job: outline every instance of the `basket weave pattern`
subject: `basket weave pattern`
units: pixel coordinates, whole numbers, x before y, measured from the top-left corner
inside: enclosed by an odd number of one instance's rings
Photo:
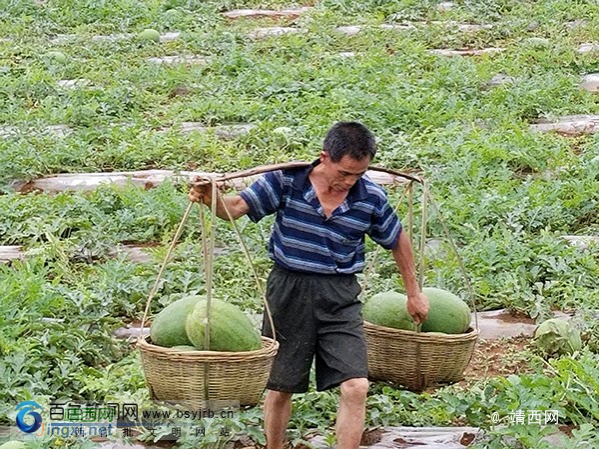
[[[199,351],[181,352],[151,344],[147,338],[138,341],[138,347],[141,353],[142,365],[153,400],[180,401],[193,406],[209,400],[230,401],[239,401],[240,405],[256,405],[259,401],[267,382],[273,360],[277,352],[279,343],[272,339],[262,336],[262,348],[254,351],[238,352]],[[208,379],[208,398],[206,394],[204,379]]]
[[[365,322],[364,328],[367,344],[369,377],[373,380],[380,380],[403,386],[412,391],[421,391],[425,388],[441,384],[456,382],[462,379],[464,371],[471,360],[480,331],[476,329],[469,328],[465,334],[420,333],[409,331],[394,329]],[[418,365],[418,351],[420,356],[420,362]]]

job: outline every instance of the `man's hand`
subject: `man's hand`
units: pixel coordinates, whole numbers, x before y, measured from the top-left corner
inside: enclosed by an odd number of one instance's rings
[[[199,177],[197,177],[193,180],[193,184],[188,194],[188,199],[193,202],[196,202],[204,204],[210,207],[212,202],[212,193],[213,189],[212,184],[208,181]],[[221,183],[217,183],[217,189],[221,189],[222,185]]]
[[[197,184],[193,184],[188,194],[188,199],[193,202],[197,202],[209,205],[211,204],[211,193],[212,189],[209,184],[202,184],[204,185]]]
[[[422,324],[426,320],[429,308],[429,302],[427,297],[421,292],[415,296],[408,296],[407,305],[407,312],[411,315],[413,319],[416,324]]]
[[[221,195],[220,190],[225,184],[220,182],[216,184],[217,189],[216,196],[216,216],[224,220],[235,220],[249,212],[249,206],[240,195]],[[209,207],[212,207],[213,186],[210,182],[198,177],[194,181],[188,193],[188,199],[193,202],[201,203]]]

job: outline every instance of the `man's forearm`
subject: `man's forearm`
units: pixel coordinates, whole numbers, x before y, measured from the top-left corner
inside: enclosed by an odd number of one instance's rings
[[[227,221],[234,220],[248,213],[250,208],[240,195],[228,196],[219,195],[217,198],[216,213],[217,217]],[[207,207],[211,208],[212,204],[208,201]]]
[[[396,246],[392,249],[392,253],[397,266],[402,276],[407,296],[410,297],[418,295],[420,291],[416,275],[413,253],[411,242],[406,232],[402,231],[397,242]]]

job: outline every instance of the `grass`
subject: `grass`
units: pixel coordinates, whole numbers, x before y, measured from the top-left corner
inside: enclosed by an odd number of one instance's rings
[[[579,88],[580,76],[599,70],[595,55],[576,52],[580,44],[599,40],[599,8],[594,2],[493,0],[459,2],[451,11],[440,11],[434,1],[323,0],[310,13],[292,21],[263,19],[229,21],[219,13],[233,8],[301,6],[283,1],[107,0],[50,0],[46,2],[0,0],[0,128],[12,130],[0,140],[0,245],[24,245],[28,260],[1,267],[0,370],[11,383],[1,395],[0,421],[12,422],[15,403],[29,396],[72,395],[90,400],[116,395],[146,397],[136,355],[113,341],[110,331],[141,314],[147,294],[185,206],[185,186],[167,183],[156,189],[103,187],[91,193],[15,193],[13,183],[56,173],[159,169],[226,171],[283,161],[312,159],[318,154],[324,132],[338,119],[361,119],[381,139],[376,164],[399,170],[417,170],[429,183],[463,258],[481,309],[505,307],[542,319],[553,309],[599,309],[595,279],[599,276],[599,263],[594,250],[581,251],[562,240],[561,235],[594,235],[598,232],[599,148],[596,135],[571,138],[534,132],[529,125],[538,119],[599,112],[596,96]],[[231,227],[218,223],[218,244],[228,250],[227,258],[217,258],[217,291],[249,311],[260,310],[259,300]],[[204,291],[196,221],[187,228],[153,310],[182,295]],[[465,294],[463,281],[454,257],[428,257],[424,282]],[[256,225],[240,222],[262,278],[268,271],[265,243],[270,221]],[[213,133],[184,133],[177,127],[188,120],[208,126],[241,123],[256,125],[247,135],[224,141]],[[157,243],[152,263],[137,265],[108,255],[118,242]],[[451,412],[434,402],[413,422],[395,397],[390,413],[398,412],[404,422],[444,424]],[[383,257],[369,285],[373,292],[397,287],[399,280],[390,258]],[[322,421],[307,412],[322,395],[301,399],[297,438],[306,422],[325,428],[333,414],[333,397]],[[428,50],[503,47],[502,53],[471,58],[450,58],[433,55]],[[273,25],[292,26],[308,32],[257,40],[247,37],[254,28]],[[157,44],[140,42],[135,36],[145,28],[181,33],[178,39]],[[147,58],[181,54],[206,57],[208,64],[153,64]],[[437,216],[430,214],[429,238],[441,239],[441,254],[451,254]],[[493,25],[490,29],[466,33],[434,21]],[[408,31],[381,29],[379,24],[428,21]],[[361,24],[362,30],[354,36],[343,36],[336,27]],[[488,82],[499,73],[513,78],[510,83],[490,88]],[[66,125],[71,132],[62,138],[47,131],[53,125]],[[59,80],[88,79],[88,85],[60,87]],[[40,326],[42,318],[64,318],[65,325]],[[485,417],[467,412],[467,423],[484,425]],[[47,54],[54,50],[66,54],[63,65]],[[115,40],[93,38],[112,34],[132,34]],[[102,368],[117,374],[102,382]],[[70,339],[83,342],[80,350],[65,343]],[[464,395],[460,405],[479,401]],[[582,415],[596,425],[593,411]],[[339,57],[340,52],[354,52],[354,57]],[[390,190],[394,201],[401,192]],[[568,23],[583,18],[578,27]]]

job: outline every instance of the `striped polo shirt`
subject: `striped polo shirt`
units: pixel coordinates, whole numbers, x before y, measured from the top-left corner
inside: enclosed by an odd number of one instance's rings
[[[365,235],[387,249],[393,248],[398,240],[402,225],[390,206],[384,190],[365,176],[361,177],[350,190],[344,202],[327,218],[308,177],[311,170],[318,164],[318,159],[310,167],[270,172],[262,176],[240,194],[249,206],[249,218],[256,223],[267,215],[277,213],[269,244],[269,254],[276,264],[289,270],[323,274],[350,274],[361,272],[364,267]]]

